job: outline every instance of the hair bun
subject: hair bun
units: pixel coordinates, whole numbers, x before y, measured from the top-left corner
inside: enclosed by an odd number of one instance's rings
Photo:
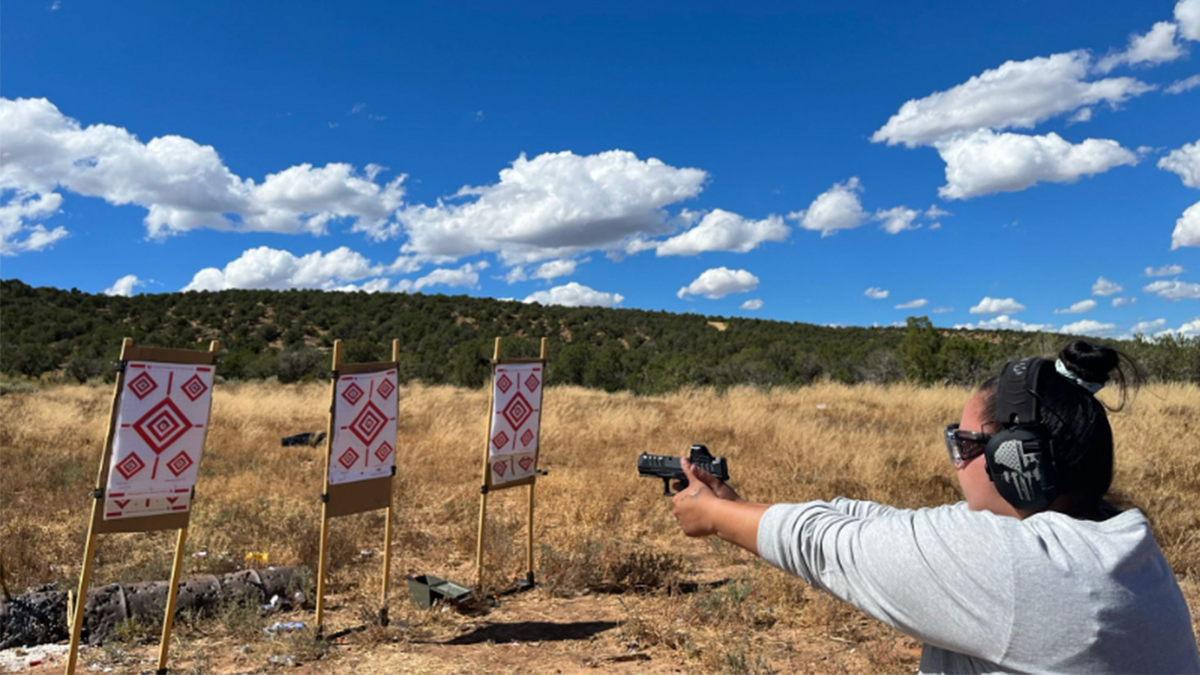
[[[1120,366],[1119,354],[1116,350],[1081,340],[1077,340],[1065,346],[1059,354],[1059,359],[1073,372],[1085,381],[1102,385],[1108,382],[1110,373]]]

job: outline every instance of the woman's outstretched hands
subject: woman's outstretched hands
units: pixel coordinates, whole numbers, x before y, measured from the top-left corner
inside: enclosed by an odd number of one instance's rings
[[[689,484],[693,484],[698,481],[708,487],[718,498],[731,501],[741,501],[740,496],[730,486],[707,471],[693,465],[685,458],[681,458],[681,467],[689,477]],[[673,485],[673,489],[677,492],[683,491],[682,481],[676,481]]]
[[[674,486],[678,493],[671,500],[673,513],[685,535],[692,537],[704,537],[716,534],[716,526],[711,516],[711,507],[717,500],[740,501],[740,497],[727,485],[706,471],[695,467],[684,457],[681,461],[681,467],[688,479],[687,487],[681,489],[682,483],[678,481]]]

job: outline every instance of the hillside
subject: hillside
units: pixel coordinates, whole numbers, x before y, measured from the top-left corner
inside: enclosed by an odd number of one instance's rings
[[[149,346],[206,348],[211,339],[221,340],[220,375],[229,380],[277,378],[284,383],[321,378],[328,367],[328,350],[334,339],[342,339],[348,361],[383,360],[394,337],[402,340],[401,380],[477,387],[485,381],[494,336],[505,336],[505,355],[534,355],[540,336],[550,336],[550,382],[645,394],[671,391],[682,386],[801,385],[824,378],[846,383],[909,380],[966,384],[977,380],[1010,357],[1053,352],[1070,337],[1037,333],[948,331],[933,328],[926,318],[910,318],[908,328],[829,327],[803,323],[625,309],[573,308],[460,296],[382,293],[347,293],[310,290],[193,292],[116,297],[28,285],[12,278],[0,282],[0,372],[13,377],[85,380],[109,375],[123,336]],[[1153,380],[1200,382],[1200,340],[1172,339],[1111,342],[1140,360]]]

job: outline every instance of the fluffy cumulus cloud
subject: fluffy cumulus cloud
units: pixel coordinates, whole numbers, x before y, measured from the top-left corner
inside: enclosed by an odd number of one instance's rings
[[[479,272],[489,266],[485,260],[474,263],[469,263],[457,268],[446,268],[436,269],[415,280],[399,280],[392,289],[401,292],[420,291],[433,286],[440,286],[473,288],[478,285],[479,277]]]
[[[497,252],[506,263],[518,264],[568,256],[587,249],[617,248],[622,241],[635,236],[668,234],[672,228],[664,208],[700,194],[708,175],[695,168],[675,168],[653,158],[642,160],[629,151],[615,150],[582,157],[571,152],[547,153],[528,159],[524,154],[500,173],[498,182],[488,185],[462,188],[449,203],[405,206],[396,215],[408,240],[404,245],[405,252],[457,257],[486,252]]]
[[[748,299],[741,304],[740,309],[752,311],[760,309],[764,304],[763,300],[759,299]]]
[[[1157,166],[1161,169],[1178,174],[1185,186],[1200,189],[1200,140],[1172,151],[1158,161]]]
[[[1183,337],[1200,337],[1200,317],[1183,324],[1175,332],[1176,335]]]
[[[132,295],[135,287],[146,284],[136,276],[136,275],[130,274],[122,277],[115,281],[113,285],[102,292],[109,296],[119,296],[128,297]]]
[[[1008,315],[1022,311],[1027,307],[1012,298],[999,299],[1001,298],[984,297],[978,304],[970,308],[969,313],[976,314],[990,315],[994,314],[999,315],[1001,314]]]
[[[782,218],[772,215],[762,220],[754,220],[720,209],[714,209],[703,216],[696,226],[657,245],[655,253],[659,256],[689,256],[711,251],[722,251],[744,253],[749,252],[765,242],[780,242],[787,238],[789,231]]]
[[[1200,283],[1189,283],[1176,280],[1160,280],[1149,284],[1143,287],[1143,291],[1155,294],[1162,298],[1173,301],[1188,299],[1200,299]]]
[[[1113,308],[1120,308],[1128,306],[1136,303],[1137,299],[1134,297],[1113,297],[1111,303]]]
[[[984,320],[977,323],[958,324],[953,327],[957,329],[978,330],[1008,330],[1028,332],[1044,331],[1053,332],[1057,328],[1052,324],[1038,324],[1026,323],[1006,315],[1001,315],[989,320]]]
[[[920,298],[896,305],[894,309],[913,309],[923,307],[928,304],[928,300],[924,298]]]
[[[1122,292],[1125,289],[1121,285],[1111,281],[1101,275],[1093,285],[1091,290],[1093,295],[1106,297],[1115,295]]]
[[[897,234],[904,231],[916,229],[920,226],[913,222],[921,215],[920,211],[901,206],[889,209],[876,211],[875,219],[883,222],[882,228],[890,234]]]
[[[745,270],[732,270],[725,267],[720,267],[707,270],[689,285],[682,288],[677,292],[677,297],[685,299],[689,296],[700,296],[710,299],[718,299],[731,294],[747,292],[756,289],[759,283],[758,277]]]
[[[1110,323],[1104,323],[1090,319],[1085,319],[1062,326],[1058,331],[1066,334],[1095,336],[1099,337],[1111,335],[1117,331],[1117,325]]]
[[[1174,18],[1179,27],[1180,36],[1193,41],[1200,41],[1200,0],[1179,0],[1174,9]]]
[[[1075,303],[1064,309],[1057,309],[1053,312],[1057,314],[1081,314],[1090,312],[1096,308],[1097,304],[1096,300],[1086,299]]]
[[[1161,330],[1166,326],[1166,318],[1160,318],[1149,321],[1141,321],[1137,323],[1131,328],[1130,332],[1133,336],[1139,334],[1146,335],[1152,335]]]
[[[210,267],[198,271],[183,291],[217,291],[231,289],[274,289],[311,288],[332,290],[344,288],[344,283],[380,275],[384,271],[382,266],[376,265],[360,254],[343,246],[326,253],[316,251],[301,256],[264,246],[247,250],[238,258],[220,269]]]
[[[66,229],[60,226],[49,229],[39,223],[35,225],[32,221],[45,219],[58,212],[62,202],[62,196],[56,193],[46,193],[40,194],[23,191],[15,191],[4,204],[0,204],[0,255],[11,256],[24,252],[44,250],[69,235]],[[0,176],[4,175],[3,163],[0,161]],[[5,190],[0,186],[0,197]]]
[[[1186,270],[1182,265],[1176,264],[1169,264],[1158,268],[1148,267],[1145,268],[1144,275],[1148,277],[1155,277],[1172,276],[1184,273]]]
[[[361,174],[348,164],[298,165],[268,176],[260,183],[237,176],[226,166],[214,148],[177,135],[160,136],[144,143],[126,129],[106,124],[86,126],[66,116],[46,99],[0,99],[0,135],[5,139],[4,162],[0,169],[0,191],[15,194],[17,199],[41,198],[58,190],[99,198],[113,205],[137,205],[147,210],[144,222],[149,237],[158,238],[203,227],[224,230],[323,234],[334,220],[349,220],[356,229],[370,231],[384,230],[403,197],[402,176],[382,185],[375,180],[382,168],[370,165]]]
[[[1177,219],[1175,228],[1172,234],[1172,250],[1186,246],[1193,246],[1200,247],[1200,201],[1186,209],[1182,215]]]
[[[928,145],[953,136],[983,129],[1032,128],[1045,120],[1085,107],[1103,103],[1113,106],[1151,90],[1151,86],[1129,77],[1091,79],[1092,56],[1082,50],[1019,61],[1010,61],[971,78],[965,83],[904,104],[872,137],[872,141],[914,147]]]
[[[1178,26],[1174,23],[1167,21],[1156,22],[1147,33],[1131,35],[1127,49],[1101,58],[1097,63],[1095,68],[1098,73],[1107,73],[1121,65],[1155,65],[1176,60],[1188,53],[1182,43],[1176,40]]]
[[[890,291],[876,287],[869,287],[864,293],[865,296],[872,299],[886,299],[889,295]]]
[[[980,130],[970,134],[936,143],[936,148],[946,164],[945,173],[947,183],[939,189],[939,195],[947,199],[965,199],[1001,192],[1020,191],[1042,182],[1067,183],[1123,165],[1137,164],[1137,155],[1112,140],[1089,139],[1077,144],[1070,143],[1054,133],[1038,136]]]
[[[558,305],[571,307],[590,306],[613,307],[621,303],[625,299],[621,294],[598,291],[575,282],[571,282],[566,285],[555,287],[545,291],[538,291],[525,298],[524,303],[537,303],[545,305]]]
[[[857,177],[852,177],[845,182],[837,183],[816,198],[807,209],[787,214],[789,219],[796,220],[801,228],[821,232],[822,237],[831,235],[840,230],[859,227],[869,219],[869,215],[864,211],[860,199],[863,189]]]

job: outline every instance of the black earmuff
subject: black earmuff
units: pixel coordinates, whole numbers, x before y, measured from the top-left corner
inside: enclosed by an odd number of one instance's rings
[[[1016,508],[1026,510],[1043,510],[1053,502],[1057,495],[1057,479],[1054,463],[1054,450],[1049,431],[1041,421],[1037,392],[1041,380],[1052,367],[1045,359],[1034,358],[1011,362],[1006,365],[998,382],[995,398],[995,421],[1004,428],[990,437],[984,451],[987,473],[1001,496]]]

